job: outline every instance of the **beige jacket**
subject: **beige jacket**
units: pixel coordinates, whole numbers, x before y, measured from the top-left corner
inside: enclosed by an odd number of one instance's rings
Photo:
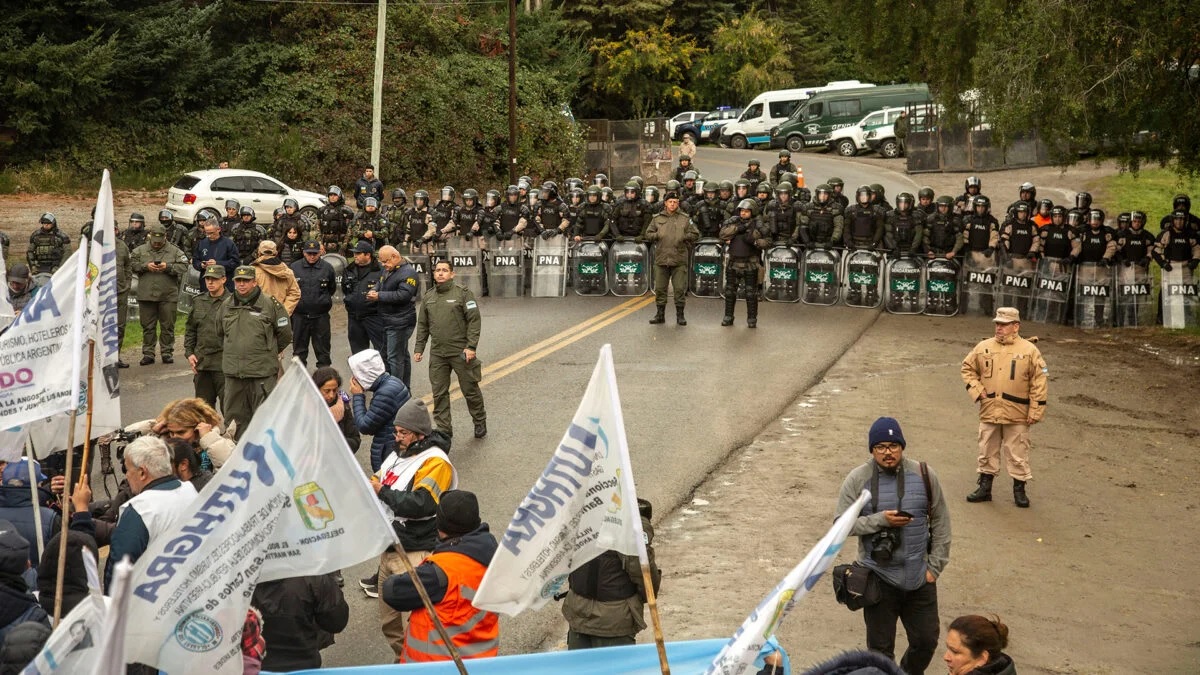
[[[256,282],[263,292],[278,301],[285,309],[289,315],[293,313],[301,297],[301,292],[293,271],[276,256],[258,258],[252,263],[256,270]]]
[[[1015,335],[1015,341],[1005,346],[993,337],[978,343],[962,362],[961,375],[971,400],[980,403],[980,421],[997,424],[1025,424],[1027,420],[1040,421],[1044,415],[1047,402],[1047,367],[1039,350],[1032,342]]]

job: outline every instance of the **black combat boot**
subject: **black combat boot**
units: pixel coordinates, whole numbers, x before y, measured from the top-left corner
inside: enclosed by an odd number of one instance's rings
[[[747,309],[747,326],[750,328],[756,328],[757,321],[758,303],[759,303],[757,294],[752,292],[748,294],[746,299]]]
[[[678,326],[686,326],[687,324],[685,317],[684,311],[685,307],[684,305],[676,305],[676,320]]]
[[[734,311],[737,298],[736,291],[731,293],[727,293],[724,299],[725,311],[721,324],[721,326],[728,327],[733,325],[734,317]]]
[[[1025,491],[1026,482],[1020,480],[1014,479],[1013,486],[1014,501],[1017,507],[1022,508],[1029,508],[1030,502]]]
[[[991,501],[992,497],[991,493],[994,475],[980,473],[978,480],[978,485],[977,489],[966,497],[967,502],[975,503]]]
[[[661,324],[665,323],[665,305],[656,305],[656,313],[654,317],[649,322],[650,324],[655,325]]]

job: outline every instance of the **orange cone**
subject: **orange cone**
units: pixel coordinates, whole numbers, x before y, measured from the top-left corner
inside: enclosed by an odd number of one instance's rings
[[[797,167],[796,176],[797,185],[793,187],[798,188],[805,187],[805,180],[803,171],[802,167]]]

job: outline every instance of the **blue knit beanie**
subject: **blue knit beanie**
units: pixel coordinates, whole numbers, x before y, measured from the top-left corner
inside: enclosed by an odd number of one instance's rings
[[[906,442],[903,435],[898,421],[890,417],[880,417],[871,426],[868,436],[868,451],[870,452],[875,445],[884,442],[897,442],[902,448],[906,448]]]

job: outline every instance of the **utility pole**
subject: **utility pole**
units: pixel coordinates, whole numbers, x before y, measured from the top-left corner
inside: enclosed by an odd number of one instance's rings
[[[379,0],[378,5],[377,31],[375,61],[372,121],[371,160],[376,176],[381,175],[380,159],[381,141],[382,100],[384,62],[384,54],[386,19],[386,0]]]
[[[509,184],[516,184],[517,176],[517,133],[516,110],[517,105],[516,84],[517,49],[516,36],[516,22],[517,0],[509,0],[508,35],[509,41],[508,58],[508,126]]]

